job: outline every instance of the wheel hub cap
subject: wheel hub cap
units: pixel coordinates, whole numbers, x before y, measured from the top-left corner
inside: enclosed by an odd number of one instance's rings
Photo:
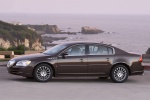
[[[41,76],[45,77],[47,74],[48,73],[44,70],[42,71],[41,71],[40,75],[41,73]]]
[[[123,76],[123,72],[118,72],[117,75],[118,77],[122,77]]]
[[[126,77],[126,73],[127,75],[126,69],[122,67],[119,67],[115,69],[114,72],[114,77],[117,81],[121,81],[125,79]]]

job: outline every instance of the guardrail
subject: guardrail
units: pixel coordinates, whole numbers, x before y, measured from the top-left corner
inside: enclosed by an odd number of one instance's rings
[[[14,55],[14,51],[0,51],[0,59],[8,59],[8,60],[15,57],[22,56],[20,55]],[[42,53],[44,51],[25,51],[25,55],[38,53]],[[11,57],[9,58],[5,58],[5,55],[9,55]]]
[[[38,53],[42,53],[44,51],[25,51],[25,55]]]
[[[14,51],[0,51],[0,55],[9,55],[11,60],[12,57],[13,59],[14,57]],[[5,57],[4,56],[4,58],[5,58]]]

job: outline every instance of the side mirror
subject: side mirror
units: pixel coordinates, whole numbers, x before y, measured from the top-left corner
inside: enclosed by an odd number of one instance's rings
[[[64,57],[65,59],[66,54],[67,56],[68,54],[69,53],[65,52],[61,54],[63,59]]]

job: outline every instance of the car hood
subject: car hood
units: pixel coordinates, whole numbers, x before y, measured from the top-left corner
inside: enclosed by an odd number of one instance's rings
[[[51,56],[52,55],[49,55],[41,53],[36,53],[38,54],[32,54],[20,56],[12,59],[13,60],[19,61],[22,60],[30,60],[34,59],[43,58]]]

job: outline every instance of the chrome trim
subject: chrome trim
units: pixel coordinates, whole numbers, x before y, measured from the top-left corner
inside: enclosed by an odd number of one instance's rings
[[[88,66],[86,65],[58,65],[61,67],[67,67],[70,66],[68,67],[73,66]]]
[[[86,47],[86,45],[88,45],[89,48],[90,43],[88,44],[77,44],[72,45],[69,47],[65,49],[60,53],[59,52],[58,57],[61,57],[61,53],[62,53],[67,50],[74,46],[79,45],[85,45],[85,49]],[[108,47],[112,49],[113,49],[113,54],[106,54],[109,55],[115,55],[115,50],[112,46],[101,44],[94,43],[90,45],[99,45]],[[91,54],[85,54],[85,56],[88,55],[93,55]],[[76,55],[79,56],[84,56],[82,55]],[[99,54],[98,53],[98,55],[99,55]]]
[[[107,64],[89,64],[89,66],[98,66],[101,65],[99,66],[104,65],[109,65]]]
[[[106,74],[102,72],[100,73],[57,73],[59,74],[66,75],[64,74],[76,75],[82,75],[80,74],[85,75],[89,75],[87,74],[93,75],[91,74],[95,75],[102,74]]]

